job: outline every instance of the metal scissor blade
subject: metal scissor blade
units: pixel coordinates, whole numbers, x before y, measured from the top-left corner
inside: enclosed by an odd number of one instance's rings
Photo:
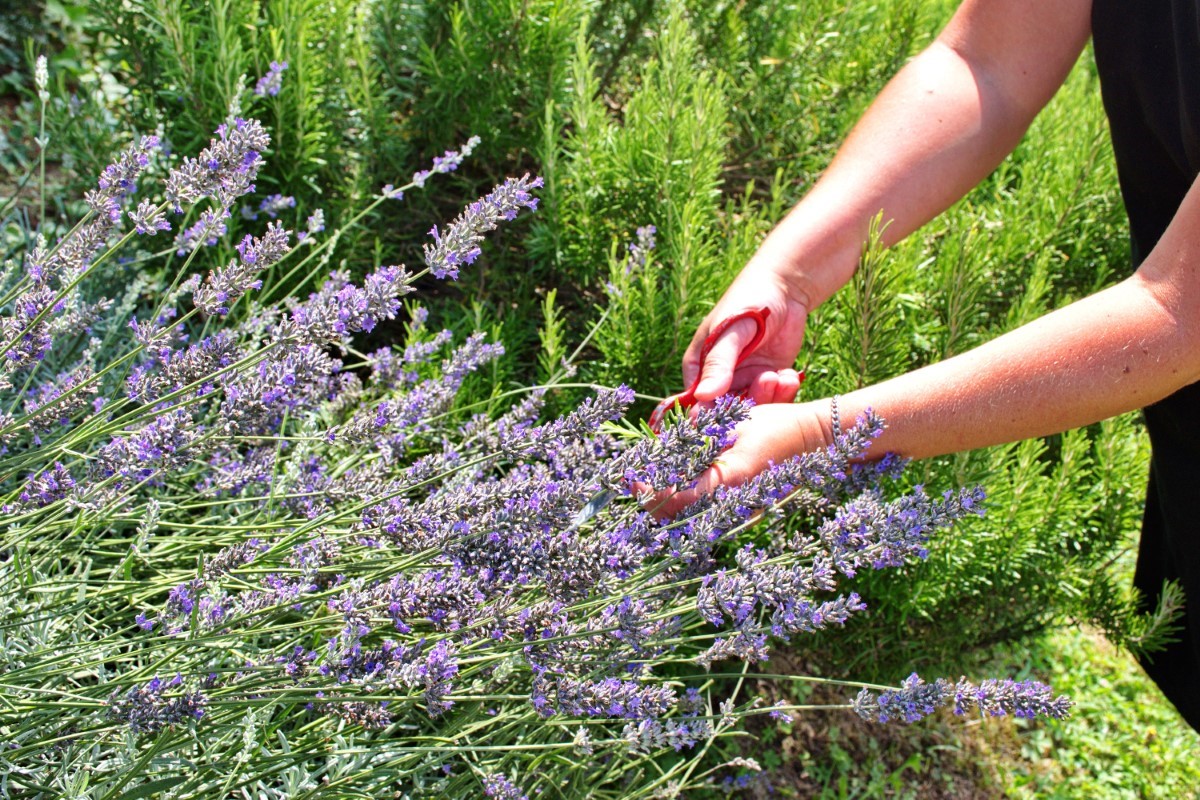
[[[571,522],[570,529],[577,528],[582,525],[595,516],[609,504],[619,494],[615,491],[606,489],[599,492],[592,497],[580,510]]]

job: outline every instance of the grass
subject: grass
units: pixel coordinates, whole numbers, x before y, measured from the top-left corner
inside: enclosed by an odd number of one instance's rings
[[[1052,676],[1057,689],[1073,696],[1078,704],[1070,720],[1023,728],[1018,734],[1019,756],[1009,760],[1006,780],[1008,796],[1019,798],[1144,798],[1180,800],[1200,797],[1200,735],[1188,726],[1131,657],[1111,646],[1101,637],[1086,629],[1062,629],[1034,643],[1025,656],[1028,669]]]

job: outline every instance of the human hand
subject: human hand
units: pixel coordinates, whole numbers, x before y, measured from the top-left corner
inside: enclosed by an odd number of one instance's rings
[[[757,406],[750,410],[750,417],[736,427],[736,442],[721,454],[709,469],[701,473],[692,487],[678,491],[659,492],[643,505],[658,519],[670,518],[703,496],[712,492],[719,486],[736,486],[755,476],[774,463],[780,463],[796,455],[826,446],[832,442],[833,433],[828,413],[828,402],[817,401],[805,403],[775,403]]]
[[[683,363],[684,386],[692,386],[698,375],[702,377],[694,393],[699,402],[709,402],[727,393],[740,393],[760,404],[789,403],[794,399],[800,384],[800,375],[792,368],[802,343],[808,309],[802,295],[794,291],[784,278],[767,268],[756,268],[752,262],[736,279],[716,306],[700,324],[684,356]],[[752,319],[744,319],[730,325],[712,346],[707,355],[703,354],[704,342],[722,322],[743,313],[760,308],[768,309],[764,334],[758,346],[739,365],[738,358],[755,337],[757,323]]]

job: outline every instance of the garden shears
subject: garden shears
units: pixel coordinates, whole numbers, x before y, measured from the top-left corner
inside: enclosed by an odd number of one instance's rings
[[[740,365],[760,344],[766,333],[766,321],[770,312],[768,308],[762,307],[734,315],[721,321],[705,339],[700,356],[701,365],[717,341],[732,325],[745,319],[752,319],[756,324],[755,332],[750,341],[739,354],[734,366]],[[648,425],[653,432],[659,433],[665,415],[673,408],[688,409],[696,404],[695,392],[703,373],[697,375],[690,386],[682,392],[669,396],[659,403],[649,416]],[[572,521],[571,529],[577,528],[595,516],[618,496],[618,492],[606,489],[593,496],[580,510]]]
[[[699,359],[702,371],[704,361],[715,344],[729,327],[745,319],[752,319],[756,325],[754,334],[750,341],[740,352],[735,363],[735,369],[755,350],[765,336],[767,319],[771,310],[765,306],[734,315],[723,320],[714,327],[704,341]],[[654,409],[649,418],[648,424],[652,431],[657,433],[667,412],[673,408],[687,409],[696,404],[695,391],[699,386],[702,376],[701,370],[689,387],[682,392],[667,397]]]

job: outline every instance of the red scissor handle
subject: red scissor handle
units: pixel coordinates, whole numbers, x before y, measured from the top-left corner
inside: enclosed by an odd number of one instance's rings
[[[705,359],[718,339],[723,335],[730,326],[745,319],[753,319],[756,324],[756,330],[751,340],[738,355],[735,367],[743,362],[756,348],[761,342],[766,332],[766,321],[770,313],[769,308],[763,307],[758,309],[746,311],[725,319],[716,326],[705,339],[700,356],[701,368]],[[665,414],[673,407],[688,408],[696,403],[694,393],[701,380],[702,372],[685,391],[665,398],[654,410],[649,417],[649,426],[654,432],[658,432]]]

